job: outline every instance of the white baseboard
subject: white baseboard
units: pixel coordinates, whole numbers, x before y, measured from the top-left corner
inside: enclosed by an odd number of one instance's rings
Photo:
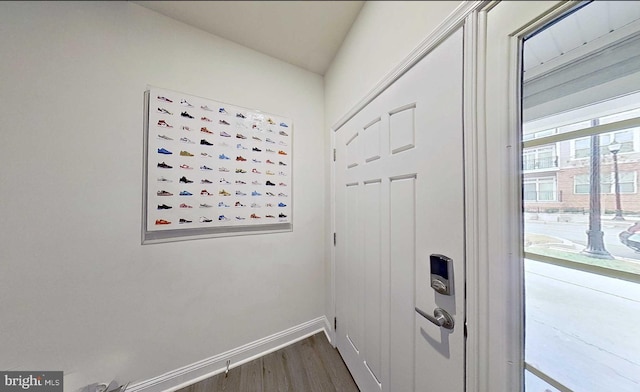
[[[326,337],[331,341],[332,328],[326,316],[322,316],[304,323],[217,355],[211,357],[172,371],[151,379],[132,384],[127,387],[126,392],[172,392],[225,371],[227,366],[227,360],[231,361],[230,368],[238,366],[289,345],[324,330]]]

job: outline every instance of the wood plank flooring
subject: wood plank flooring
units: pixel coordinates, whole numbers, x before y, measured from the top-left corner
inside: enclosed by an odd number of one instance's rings
[[[181,389],[176,392],[216,392],[220,391],[235,392],[353,392],[359,391],[337,350],[332,347],[323,332],[317,334],[274,352],[230,370],[226,377],[224,373],[217,375]]]

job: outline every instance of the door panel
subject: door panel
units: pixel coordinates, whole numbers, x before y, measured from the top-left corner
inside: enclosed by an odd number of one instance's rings
[[[335,170],[336,208],[336,288],[337,346],[362,391],[413,391],[444,390],[448,392],[462,392],[464,387],[464,195],[462,121],[462,29],[448,38],[337,131],[335,139],[336,155]],[[439,295],[430,286],[429,256],[433,253],[444,254],[453,259],[454,296]],[[415,312],[416,305],[429,314],[438,306],[453,315],[459,324],[451,331],[437,327]]]

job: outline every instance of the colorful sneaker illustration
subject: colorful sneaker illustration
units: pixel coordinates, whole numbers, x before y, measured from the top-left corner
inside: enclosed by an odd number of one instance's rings
[[[239,133],[237,133],[236,136],[236,138],[242,139],[246,139],[247,138],[243,135]]]
[[[208,167],[204,165],[200,166],[200,169],[203,170],[213,170],[213,169]]]
[[[174,139],[165,135],[158,135],[157,137],[160,139],[171,141],[174,140]]]
[[[173,113],[169,112],[167,109],[163,108],[157,108],[157,112],[163,114],[173,115]]]
[[[218,218],[219,221],[228,221],[229,219],[224,216],[225,215],[220,215]]]
[[[279,186],[284,186],[285,187],[288,185],[285,183],[281,182],[280,181]]]
[[[213,194],[209,193],[206,189],[202,189],[204,190],[201,190],[200,195],[203,196],[213,196]]]
[[[279,135],[284,136],[288,136],[288,135],[287,133],[283,131],[279,131]]]
[[[254,180],[253,182],[252,180],[252,185],[260,185],[260,182],[256,180]]]
[[[266,152],[271,153],[275,153],[275,151],[267,148],[266,151]]]
[[[266,160],[266,163],[269,164],[276,164],[274,162],[270,160]]]
[[[280,176],[287,176],[286,173],[285,173],[281,171],[279,173]]]
[[[256,147],[253,147],[252,150],[253,151],[257,152],[261,152],[262,150]]]
[[[282,166],[287,166],[287,164],[283,163],[285,162],[279,161],[279,165]]]
[[[188,179],[184,176],[182,176],[179,180],[180,183],[193,183],[193,181]]]
[[[278,207],[286,207],[286,204],[285,204],[281,202],[279,204],[278,202]]]
[[[236,116],[238,118],[240,118],[245,119],[246,117],[245,115],[241,113],[237,113]]]
[[[225,160],[229,160],[230,158],[223,153],[224,154],[220,154],[219,157],[219,159]]]
[[[226,121],[224,120],[219,120],[219,124],[224,125],[229,125],[231,124]]]
[[[192,119],[195,117],[191,115],[188,112],[184,111],[185,112],[181,112],[181,116],[187,118]]]
[[[264,140],[268,143],[276,144],[275,143],[275,141],[271,140],[273,139],[267,138]]]
[[[256,163],[260,163],[263,161],[256,159],[252,159],[252,162]]]
[[[246,184],[246,182],[240,180],[236,180],[235,183],[238,184]]]
[[[218,207],[223,208],[228,208],[231,207],[223,202],[219,202],[218,205]]]
[[[220,108],[219,108],[218,112],[222,114],[228,114],[224,108],[222,107]]]
[[[237,219],[235,220],[245,220],[246,218],[239,216],[234,217]]]
[[[181,105],[184,106],[189,107],[193,107],[193,105],[192,105],[187,101],[183,99],[180,102]]]
[[[237,207],[245,207],[245,205],[241,203],[238,201],[237,201],[234,206]]]
[[[273,207],[273,204],[271,203],[267,203],[266,202],[265,207]]]
[[[158,205],[157,208],[158,210],[171,209],[172,207],[173,206],[169,206],[165,204],[161,204],[163,205]]]
[[[171,224],[171,222],[163,219],[157,219],[155,222],[156,225],[166,225]]]
[[[211,158],[213,157],[207,153],[203,152],[200,154],[202,157]]]
[[[241,191],[237,190],[235,193],[236,196],[246,196],[246,193],[245,193]]]
[[[275,218],[275,216],[268,214],[270,215],[265,215],[266,218]]]
[[[224,178],[221,178],[219,182],[222,184],[229,184],[231,183]]]
[[[159,164],[158,162],[157,167],[166,169],[170,169],[173,167],[169,165],[164,162],[160,163]]]
[[[273,183],[267,180],[265,184],[265,185],[270,186],[275,186],[275,183]]]
[[[289,197],[287,195],[283,193],[279,193],[278,196],[281,197]]]
[[[179,220],[179,224],[193,223],[192,222],[192,220],[189,220],[181,218]]]
[[[238,143],[236,146],[237,149],[241,149],[246,150],[247,148],[248,147],[244,147],[241,143]]]
[[[253,168],[251,172],[256,174],[260,174],[262,173],[255,168]]]
[[[230,137],[232,136],[224,131],[222,131],[219,133],[221,137]]]
[[[251,208],[261,208],[261,205],[257,203],[252,203],[251,206]]]
[[[164,120],[159,120],[157,123],[158,126],[168,128],[172,128],[174,127],[170,125]]]
[[[279,216],[279,218],[287,218],[287,215],[286,215],[282,213],[280,213]]]
[[[260,219],[261,217],[257,215],[254,213],[250,215],[250,218],[255,219]]]
[[[163,148],[158,148],[157,151],[160,154],[164,154],[168,155],[173,154],[172,152]]]
[[[214,205],[210,205],[206,203],[200,203],[199,206],[201,208],[212,208],[213,206]]]
[[[268,118],[267,121],[270,125],[275,125],[275,122],[270,118]]]
[[[193,194],[187,191],[181,191],[179,195],[182,196],[192,196]]]
[[[191,131],[190,127],[188,126],[182,126],[181,129],[187,131]]]
[[[173,101],[163,96],[157,96],[157,99],[164,102],[172,103]]]
[[[282,146],[288,146],[288,144],[283,141],[279,141],[278,144]]]
[[[206,217],[203,216],[199,218],[199,220],[201,223],[205,223],[212,222],[212,219],[210,219]]]
[[[163,176],[161,176],[157,178],[157,181],[162,182],[166,182],[170,183],[173,181],[169,179],[168,179]]]
[[[236,161],[246,161],[246,159],[241,156],[237,156],[236,159]]]
[[[180,156],[192,157],[195,155],[187,151],[183,150],[181,151],[180,152]]]
[[[261,196],[262,194],[256,191],[252,191],[251,195],[254,196]]]
[[[272,197],[276,195],[270,192],[266,192],[267,197],[268,196],[271,196]]]
[[[212,181],[211,181],[207,179],[202,179],[200,183],[203,184],[212,184]]]
[[[211,146],[214,144],[209,142],[205,139],[201,139],[200,144],[203,145]]]
[[[229,172],[229,169],[225,167],[219,167],[219,171],[222,172]]]
[[[206,117],[201,117],[201,121],[210,122],[212,122],[212,120]]]
[[[181,140],[180,141],[184,143],[191,144],[196,144],[193,141],[188,138],[184,137],[183,137],[179,139]]]
[[[193,208],[192,206],[185,203],[182,203],[178,206],[181,208]]]
[[[275,175],[275,173],[270,171],[271,170],[267,170],[265,174],[268,175]]]
[[[281,150],[279,150],[278,153],[280,155],[287,155],[287,153]]]
[[[219,194],[223,196],[230,196],[231,194],[225,190],[223,188],[220,192],[219,190]]]
[[[262,139],[259,138],[255,136],[252,136],[252,140],[253,138],[254,140],[262,142]]]
[[[282,122],[279,124],[281,127],[288,127],[288,125],[286,123]]]
[[[242,174],[246,173],[246,170],[240,169],[241,168],[235,170],[236,173],[240,173]]]
[[[202,106],[201,105],[201,109],[207,111],[214,111],[211,109],[206,105]]]
[[[214,133],[206,128],[208,127],[201,127],[201,132],[209,134],[213,134]]]
[[[185,169],[187,169],[190,170],[194,168],[190,166],[185,164],[183,164],[179,166],[181,167],[179,168]]]

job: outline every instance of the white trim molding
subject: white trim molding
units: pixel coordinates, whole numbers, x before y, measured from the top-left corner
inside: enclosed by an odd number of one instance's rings
[[[174,370],[150,379],[131,384],[125,391],[130,392],[168,392],[175,391],[205,379],[224,372],[227,368],[227,361],[230,361],[229,368],[233,368],[280,349],[322,331],[331,342],[330,323],[326,316],[322,316],[255,341],[194,363]]]

